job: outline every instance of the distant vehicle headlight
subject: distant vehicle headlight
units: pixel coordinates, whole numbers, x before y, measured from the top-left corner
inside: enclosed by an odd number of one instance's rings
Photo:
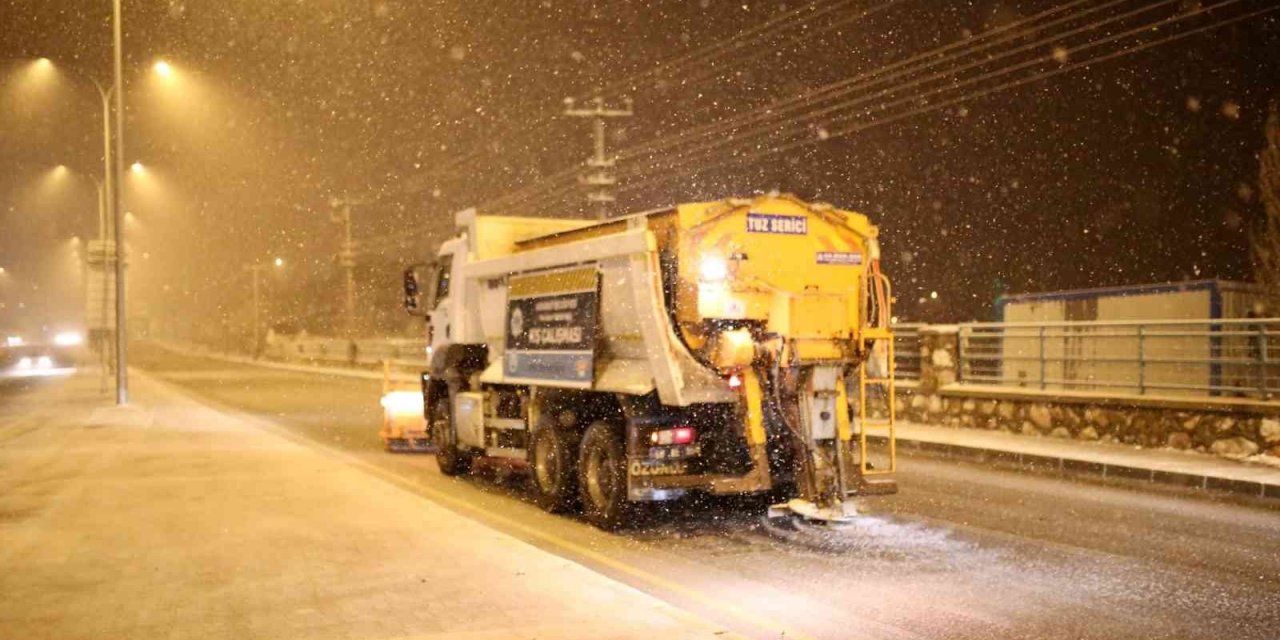
[[[17,364],[17,368],[26,370],[33,368],[34,364],[32,358],[23,356],[25,357],[20,358]]]
[[[78,332],[70,331],[56,334],[54,338],[54,343],[59,346],[77,346],[83,343],[83,336]]]
[[[39,356],[36,361],[36,369],[49,369],[53,367],[53,361],[51,357],[46,355],[44,356]]]
[[[12,347],[21,346],[25,343],[21,336],[8,336],[6,340],[7,346]]]
[[[421,416],[423,412],[423,395],[417,391],[390,391],[382,397],[380,403],[391,415]]]

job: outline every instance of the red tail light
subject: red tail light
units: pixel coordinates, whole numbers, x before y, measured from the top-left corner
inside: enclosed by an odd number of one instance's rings
[[[675,428],[656,431],[650,433],[650,443],[656,445],[679,445],[690,444],[694,442],[696,438],[696,432],[693,427],[685,426],[675,427]]]

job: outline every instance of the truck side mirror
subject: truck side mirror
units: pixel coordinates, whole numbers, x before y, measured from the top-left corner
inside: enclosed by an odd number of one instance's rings
[[[429,301],[426,297],[421,285],[422,280],[420,274],[429,272],[431,264],[426,263],[417,263],[406,268],[403,273],[403,303],[406,310],[412,316],[426,316],[429,312]]]

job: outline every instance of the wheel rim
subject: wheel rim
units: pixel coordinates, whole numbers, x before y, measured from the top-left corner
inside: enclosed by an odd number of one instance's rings
[[[534,454],[534,461],[535,473],[538,484],[544,491],[552,487],[558,468],[558,459],[553,447],[542,438],[539,438]]]
[[[597,449],[591,452],[587,461],[587,491],[592,500],[593,504],[603,509],[610,505],[617,489],[615,476],[613,472],[614,460],[610,451]]]

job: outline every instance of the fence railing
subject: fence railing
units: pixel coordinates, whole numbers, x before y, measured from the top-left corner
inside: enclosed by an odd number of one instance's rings
[[[290,362],[307,362],[320,364],[380,365],[384,360],[402,366],[426,366],[426,340],[396,338],[351,340],[328,337],[301,337],[279,336],[267,340],[262,355],[269,359]],[[921,364],[919,324],[894,324],[894,345],[895,375],[897,379],[911,381],[920,379]]]
[[[374,366],[388,360],[396,365],[409,366],[426,366],[426,341],[421,339],[392,338],[348,339],[325,337],[274,337],[267,340],[262,355],[266,358],[288,362],[305,362],[334,365],[355,365]]]
[[[893,326],[895,379],[911,381],[919,380],[921,371],[920,338],[919,334],[920,324],[898,324]]]
[[[1231,396],[1271,399],[1280,389],[1280,318],[1250,319],[1015,323],[974,323],[960,325],[958,340],[959,381],[965,383],[1062,390],[1100,390],[1114,393]]]

